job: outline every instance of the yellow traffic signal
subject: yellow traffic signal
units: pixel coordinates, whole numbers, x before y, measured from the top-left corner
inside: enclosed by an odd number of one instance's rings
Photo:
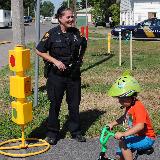
[[[19,98],[26,98],[26,97],[31,95],[31,77],[29,76],[24,77],[16,76],[10,76],[10,94],[12,97]]]
[[[20,46],[16,46],[14,50],[9,50],[9,64],[10,70],[14,71],[15,72],[23,72],[28,69],[30,68],[30,50],[28,49],[24,49],[23,46],[19,45]]]
[[[23,125],[31,121],[32,121],[32,102],[28,102],[24,103],[19,101],[14,101],[11,103],[12,109],[12,121],[18,124],[19,125]]]

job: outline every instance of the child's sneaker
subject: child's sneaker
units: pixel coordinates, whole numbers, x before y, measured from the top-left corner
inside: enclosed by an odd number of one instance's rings
[[[107,160],[109,159],[105,158],[105,152],[101,152],[99,156],[99,159],[97,160]]]
[[[111,158],[106,158],[105,156],[105,152],[101,152],[99,156],[99,159],[97,160],[116,160]]]

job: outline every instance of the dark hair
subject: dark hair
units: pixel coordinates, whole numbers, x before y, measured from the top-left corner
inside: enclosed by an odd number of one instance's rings
[[[70,10],[73,11],[71,9],[63,6],[61,6],[57,11],[56,15],[55,13],[55,18],[60,19],[58,18],[62,16],[64,11]]]

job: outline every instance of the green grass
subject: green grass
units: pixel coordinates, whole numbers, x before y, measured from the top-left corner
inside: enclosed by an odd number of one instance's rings
[[[122,110],[119,109],[119,105],[116,100],[107,96],[107,91],[115,80],[126,70],[130,69],[129,58],[129,43],[122,41],[122,67],[119,66],[119,45],[117,40],[111,40],[111,54],[107,54],[107,44],[106,40],[101,39],[99,40],[89,40],[88,44],[88,48],[85,55],[84,59],[84,63],[82,69],[82,97],[80,109],[80,113],[83,133],[85,133],[87,137],[93,137],[98,136],[103,125],[116,118],[122,114]],[[160,60],[159,62],[160,45],[158,42],[142,41],[133,41],[133,73],[140,83],[143,89],[142,90],[138,97],[146,106],[149,112],[156,132],[160,131],[160,101],[159,97],[160,93]],[[13,74],[6,65],[0,72],[0,83],[1,87],[0,94],[0,139],[17,138],[21,136],[21,130],[19,126],[15,124],[11,121],[11,109],[10,104],[13,99],[9,95],[9,76]],[[46,92],[44,88],[45,83],[45,79],[43,77],[43,62],[44,61],[40,60],[39,95],[39,104],[37,107],[33,107],[33,120],[28,124],[26,128],[25,133],[27,137],[40,137],[44,138],[46,130],[46,120],[48,115],[49,105],[47,98]],[[66,120],[66,116],[68,113],[67,109],[67,105],[64,98],[60,115],[61,127],[62,127]],[[31,48],[32,57],[31,55],[32,62],[34,62],[35,53],[34,52],[34,44],[30,43],[28,47]],[[32,63],[32,69],[26,73],[31,76],[33,82],[34,78],[34,63]],[[92,32],[92,34],[95,38],[100,33],[96,33]],[[33,95],[27,98],[33,102]],[[123,130],[119,127],[114,130]],[[103,38],[103,35],[98,36]],[[69,135],[67,132],[67,138]],[[34,88],[34,81],[33,86]]]

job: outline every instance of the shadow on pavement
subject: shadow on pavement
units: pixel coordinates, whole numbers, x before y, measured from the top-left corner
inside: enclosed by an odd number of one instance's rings
[[[104,114],[106,112],[102,111],[97,110],[99,109],[95,109],[93,110],[89,110],[82,112],[80,112],[80,121],[81,125],[82,135],[86,135],[85,134],[92,125],[94,123],[100,118],[100,116]],[[29,137],[33,138],[37,138],[44,139],[46,137],[47,127],[47,119],[44,119],[42,123],[41,123],[39,127],[36,128],[30,133]],[[61,130],[60,131],[60,137],[61,139],[65,138],[66,135],[68,131],[68,124],[69,118],[67,115],[65,118],[65,121]]]
[[[81,122],[82,134],[86,135],[85,134],[88,130],[93,124],[94,123],[97,121],[98,121],[98,120],[105,112],[106,111],[101,111],[97,109],[91,110],[91,109],[84,112],[81,112],[80,115]]]
[[[38,127],[33,130],[32,131],[29,135],[30,138],[34,138],[43,139],[46,137],[47,127],[47,118],[43,120],[39,127]]]
[[[85,134],[95,121],[96,122],[99,118],[99,117],[105,113],[104,111],[99,111],[98,109],[90,110],[92,109],[85,111],[84,112],[80,112],[80,116],[81,130],[82,135],[86,135]],[[66,116],[66,120],[60,132],[62,140],[64,137],[65,139],[66,134],[68,131],[68,126],[69,118],[70,117]]]

